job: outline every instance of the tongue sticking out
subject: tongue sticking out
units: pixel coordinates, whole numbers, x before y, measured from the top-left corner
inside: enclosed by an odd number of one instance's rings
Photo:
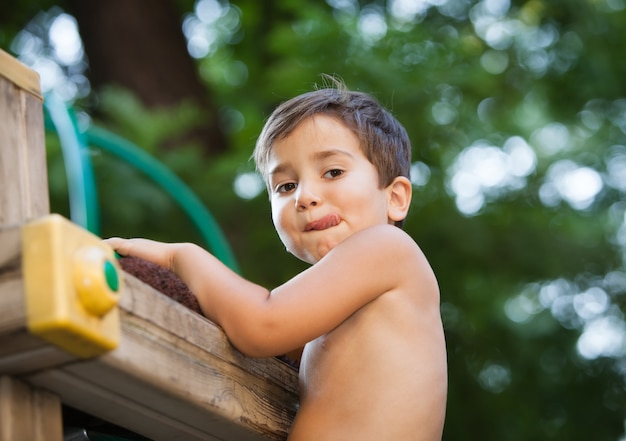
[[[331,227],[338,225],[340,223],[340,219],[339,214],[333,213],[327,215],[320,219],[312,222],[307,225],[306,229],[307,231],[316,230],[324,230]]]

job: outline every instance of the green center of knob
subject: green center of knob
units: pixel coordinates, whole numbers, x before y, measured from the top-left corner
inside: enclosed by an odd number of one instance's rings
[[[104,271],[105,277],[107,284],[112,291],[116,292],[119,288],[119,281],[117,271],[113,263],[107,260],[104,264]]]

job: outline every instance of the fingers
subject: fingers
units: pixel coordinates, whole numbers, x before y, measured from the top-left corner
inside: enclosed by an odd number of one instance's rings
[[[103,240],[121,256],[136,257],[147,260],[158,265],[169,269],[170,261],[170,244],[163,243],[141,238],[125,239],[117,237],[114,237]]]
[[[125,252],[125,243],[129,241],[128,240],[117,237],[111,237],[113,238],[108,238],[103,240],[106,244],[110,246],[115,251],[119,254],[122,255],[127,255],[127,252]]]
[[[152,253],[151,247],[156,243],[145,239],[125,239],[117,237],[110,238],[103,241],[113,248],[116,252],[122,256],[147,257],[144,255]]]

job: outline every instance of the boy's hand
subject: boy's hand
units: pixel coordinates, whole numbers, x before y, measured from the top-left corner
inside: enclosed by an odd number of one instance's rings
[[[132,256],[141,258],[149,261],[169,270],[172,270],[172,258],[175,244],[170,244],[144,239],[137,238],[133,239],[124,239],[117,237],[112,237],[103,241],[113,248],[116,252],[122,256]]]

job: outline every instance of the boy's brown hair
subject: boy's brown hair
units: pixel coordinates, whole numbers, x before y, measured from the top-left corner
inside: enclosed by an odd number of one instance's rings
[[[333,77],[324,77],[333,83],[335,87],[326,87],[302,94],[280,104],[269,117],[257,141],[253,156],[257,168],[267,185],[268,179],[267,162],[274,142],[287,136],[305,119],[317,114],[324,114],[335,118],[341,122],[356,135],[360,142],[361,149],[366,157],[377,169],[380,189],[386,187],[398,176],[410,178],[411,152],[410,140],[403,126],[371,96],[365,93],[348,90],[341,81]],[[402,222],[395,224],[401,226]]]

